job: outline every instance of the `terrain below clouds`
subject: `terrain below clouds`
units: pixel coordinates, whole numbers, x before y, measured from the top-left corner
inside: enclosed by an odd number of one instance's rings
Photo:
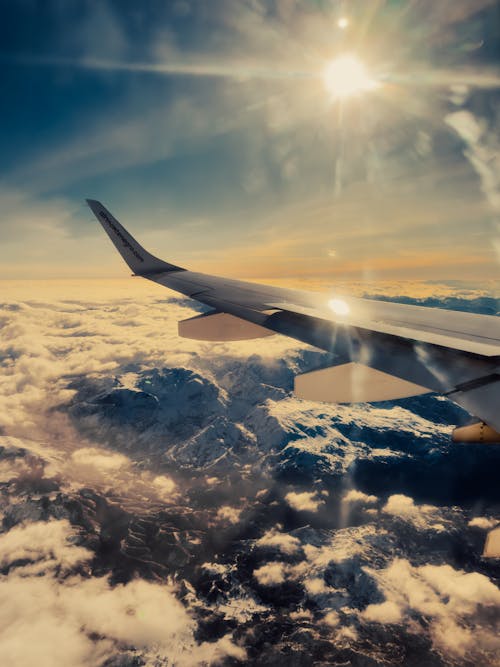
[[[162,295],[133,298],[10,300],[0,306],[3,373],[0,386],[0,500],[1,504],[0,563],[3,606],[0,649],[12,665],[60,665],[118,666],[219,664],[292,665],[350,664],[354,666],[413,665],[493,666],[500,648],[497,623],[500,600],[498,562],[481,558],[486,530],[498,521],[500,502],[497,480],[500,452],[496,447],[451,445],[451,427],[469,418],[458,406],[432,395],[377,405],[335,406],[298,401],[291,393],[294,375],[324,364],[324,354],[275,335],[263,343],[209,344],[177,338],[177,321],[192,315],[191,302]],[[469,293],[465,299],[452,289],[436,305],[473,310],[495,309],[494,299]]]

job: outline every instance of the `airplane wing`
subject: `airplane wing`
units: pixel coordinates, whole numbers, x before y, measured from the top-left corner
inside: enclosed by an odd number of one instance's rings
[[[350,297],[339,294],[325,294],[274,287],[193,272],[154,257],[138,243],[99,201],[86,201],[133,273],[183,294],[209,306],[211,312],[179,322],[179,335],[202,340],[236,340],[251,339],[278,333],[336,354],[339,364],[296,376],[295,393],[302,399],[339,403],[390,400],[435,391],[448,397],[479,419],[481,423],[456,429],[455,439],[462,441],[500,442],[500,317],[475,314]]]

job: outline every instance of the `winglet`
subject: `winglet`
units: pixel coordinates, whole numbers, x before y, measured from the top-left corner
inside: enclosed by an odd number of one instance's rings
[[[142,247],[100,202],[92,199],[87,199],[86,202],[98,220],[125,261],[136,275],[145,276],[152,273],[166,272],[183,270],[182,268],[166,262],[153,256]]]

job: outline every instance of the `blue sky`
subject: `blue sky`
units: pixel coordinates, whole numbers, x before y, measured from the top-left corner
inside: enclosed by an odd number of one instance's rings
[[[320,280],[457,279],[475,282],[498,276],[498,211],[500,207],[500,148],[497,109],[500,74],[498,46],[499,4],[488,2],[385,2],[180,0],[171,2],[24,0],[4,6],[0,38],[4,100],[0,136],[2,153],[0,187],[3,278],[122,276],[124,269],[82,201],[87,197],[101,199],[146,246],[178,264],[221,274],[264,279]],[[322,76],[329,62],[350,53],[364,65],[377,88],[340,100],[334,96]]]

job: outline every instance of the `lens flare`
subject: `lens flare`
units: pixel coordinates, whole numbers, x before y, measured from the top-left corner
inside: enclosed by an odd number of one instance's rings
[[[378,87],[378,82],[370,76],[365,66],[356,56],[350,55],[343,55],[330,62],[325,68],[323,74],[323,79],[325,87],[333,99],[343,99],[357,95],[374,89]]]
[[[329,306],[334,313],[338,315],[348,315],[350,311],[349,305],[342,299],[335,298],[329,301]]]

